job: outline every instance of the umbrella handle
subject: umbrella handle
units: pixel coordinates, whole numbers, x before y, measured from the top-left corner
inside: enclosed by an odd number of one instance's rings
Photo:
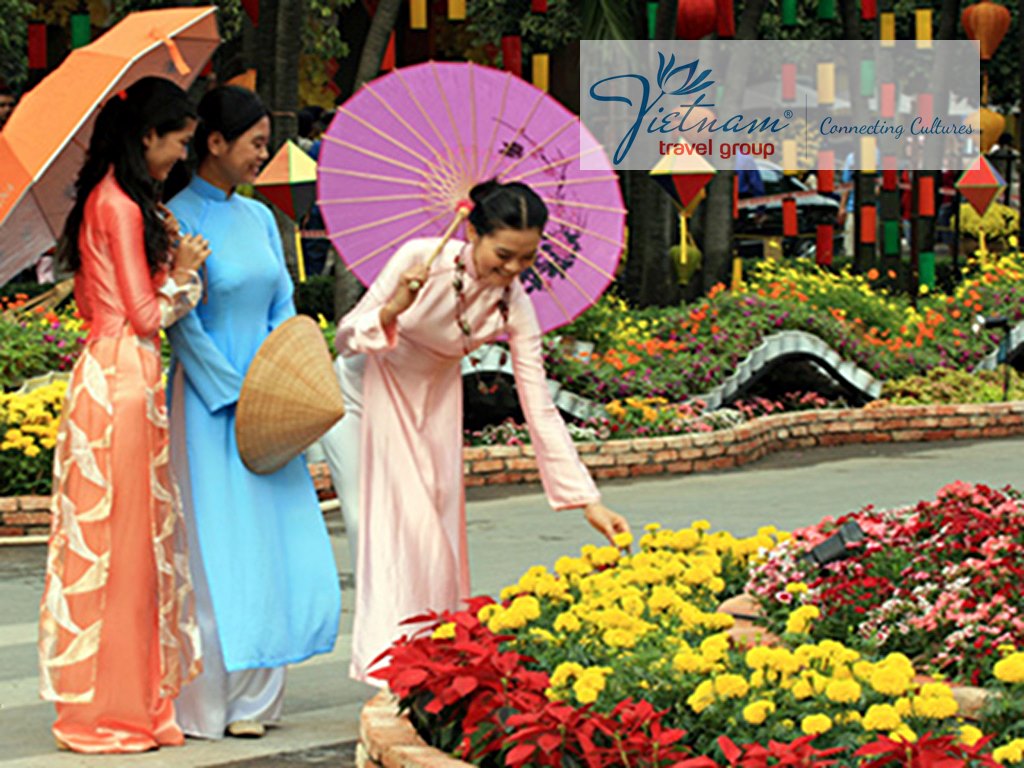
[[[425,262],[425,266],[429,268],[448,242],[461,222],[466,219],[470,212],[471,208],[465,205],[460,205],[457,210],[454,218],[443,234],[439,242],[430,256]]]

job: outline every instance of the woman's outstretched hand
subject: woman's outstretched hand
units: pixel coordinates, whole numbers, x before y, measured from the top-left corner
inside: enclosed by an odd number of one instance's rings
[[[587,521],[591,526],[601,533],[614,545],[614,538],[617,534],[630,533],[630,528],[626,519],[599,502],[595,502],[586,506],[583,511]]]

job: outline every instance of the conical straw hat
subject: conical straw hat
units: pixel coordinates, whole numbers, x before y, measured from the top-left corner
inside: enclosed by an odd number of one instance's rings
[[[246,374],[236,410],[236,437],[241,458],[246,467],[258,474],[268,474],[277,471],[318,439],[344,415],[343,399],[327,345],[317,324],[309,316],[298,315],[284,322],[269,335],[257,352]]]

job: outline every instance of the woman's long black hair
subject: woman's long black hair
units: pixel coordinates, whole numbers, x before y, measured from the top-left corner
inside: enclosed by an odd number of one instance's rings
[[[153,129],[158,137],[185,127],[190,119],[195,119],[196,113],[185,92],[169,80],[157,77],[145,77],[109,99],[97,117],[85,159],[76,183],[75,203],[67,219],[57,252],[58,262],[77,273],[81,263],[78,241],[87,199],[112,165],[118,185],[140,208],[143,214],[146,260],[153,274],[166,264],[169,241],[157,208],[160,197],[160,183],[150,175],[145,158],[143,139]]]

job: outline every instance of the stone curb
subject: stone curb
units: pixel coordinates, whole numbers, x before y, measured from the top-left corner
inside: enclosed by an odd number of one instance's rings
[[[780,451],[855,444],[921,442],[999,438],[1024,435],[1024,401],[990,404],[895,406],[879,401],[863,408],[792,412],[761,417],[734,427],[711,432],[575,444],[581,458],[596,480],[661,475],[689,474],[738,468]],[[536,483],[540,480],[532,445],[467,447],[463,449],[465,483],[467,487]],[[0,497],[0,540],[31,536],[46,536],[49,532],[49,496]],[[336,498],[326,463],[318,462],[308,465],[321,502]]]
[[[397,699],[388,691],[383,691],[372,698],[363,708],[360,715],[360,728],[356,756],[356,768],[471,768],[471,764],[456,759],[448,754],[427,745],[419,736],[406,716],[399,714]]]

